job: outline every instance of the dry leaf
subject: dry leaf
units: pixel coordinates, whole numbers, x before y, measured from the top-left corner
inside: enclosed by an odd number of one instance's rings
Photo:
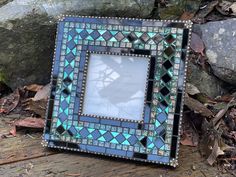
[[[196,52],[201,54],[202,56],[206,55],[204,53],[205,46],[202,40],[196,33],[192,33],[191,41],[190,46],[192,50]]]
[[[215,8],[223,15],[231,15],[235,16],[236,14],[236,2],[223,1]]]
[[[35,118],[29,117],[27,118],[21,119],[16,121],[13,123],[13,127],[10,131],[10,133],[14,136],[16,136],[16,127],[23,127],[32,128],[43,129],[45,124],[45,120],[41,118]]]
[[[236,15],[236,2],[234,2],[229,8],[229,9],[232,13],[229,15]]]
[[[230,104],[234,101],[234,97],[226,106],[225,108],[220,110],[215,116],[213,120],[212,118],[213,125],[217,125],[216,124],[226,113],[230,106]]]
[[[213,113],[200,102],[199,101],[192,98],[188,96],[185,96],[185,104],[188,108],[196,113],[198,113],[202,115],[203,116],[208,117],[213,116]]]
[[[194,17],[195,13],[191,13],[191,12],[186,11],[181,15],[180,20],[190,20]]]
[[[31,84],[33,85],[25,86],[24,89],[28,91],[37,92],[43,88],[43,86],[41,85],[35,84]]]
[[[8,114],[16,108],[19,103],[20,99],[20,96],[19,89],[16,89],[13,93],[1,99],[0,100],[0,113],[4,113]]]
[[[215,138],[213,149],[212,147],[212,151],[210,155],[207,159],[207,161],[210,165],[214,165],[213,164],[216,160],[216,158],[220,155],[224,155],[224,153],[220,148],[218,144],[218,140],[216,139]]]
[[[213,99],[206,95],[202,93],[198,93],[200,94],[196,94],[196,99],[202,103],[203,103],[206,104],[204,103],[211,104],[216,104],[217,102]]]
[[[219,1],[217,0],[213,1],[210,2],[199,11],[195,18],[203,19],[204,18],[210,13],[212,12],[216,5],[218,5]]]
[[[44,100],[33,101],[32,99],[28,99],[23,103],[22,107],[23,105],[24,110],[29,111],[31,111],[39,115],[41,116],[39,117],[44,117],[45,115],[47,103],[47,100],[43,99]]]
[[[191,95],[195,95],[199,93],[200,93],[200,92],[197,87],[192,84],[188,83],[186,85],[186,92]]]
[[[31,99],[34,101],[43,100],[47,100],[47,99],[49,95],[50,89],[50,84],[48,84],[39,90],[37,92],[33,98]]]

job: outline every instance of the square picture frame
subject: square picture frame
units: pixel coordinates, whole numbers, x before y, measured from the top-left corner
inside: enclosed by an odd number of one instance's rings
[[[178,156],[179,142],[184,96],[187,62],[192,25],[192,21],[162,21],[150,19],[120,18],[113,17],[63,16],[59,19],[51,78],[51,90],[48,102],[46,120],[42,144],[46,147],[93,153],[147,162],[169,165],[174,167],[178,165]],[[113,74],[112,79],[103,75],[103,79],[108,79],[110,85],[104,84],[96,76],[96,71],[101,74],[108,71]],[[133,79],[134,73],[144,76],[139,79]],[[148,58],[148,62],[146,62],[137,58]],[[113,91],[120,92],[114,96]],[[106,89],[101,94],[100,89]],[[88,65],[91,61],[96,64]],[[136,67],[141,67],[138,71]],[[97,67],[98,62],[101,66]]]

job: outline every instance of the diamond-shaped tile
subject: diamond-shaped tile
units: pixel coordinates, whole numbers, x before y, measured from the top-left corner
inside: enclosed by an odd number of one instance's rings
[[[140,38],[140,39],[146,43],[150,38],[147,33],[143,33]]]
[[[68,96],[70,93],[70,91],[66,88],[65,87],[62,91],[62,94],[64,98],[68,97]]]
[[[145,148],[147,145],[147,137],[145,137],[141,139],[140,142]]]
[[[132,32],[128,35],[127,36],[128,40],[131,42],[135,41],[137,38],[137,36]]]
[[[70,66],[72,65],[68,65],[65,69],[64,72],[65,72],[69,75],[73,70],[74,69]]]
[[[85,39],[89,34],[85,28],[84,30],[79,33],[82,39]]]
[[[77,134],[77,132],[76,128],[72,125],[67,131],[70,136],[73,136]]]
[[[163,140],[161,138],[157,138],[155,142],[154,143],[157,148],[159,148],[163,146],[164,144]]]
[[[66,120],[68,116],[63,112],[59,114],[59,118],[62,123]]]
[[[167,70],[172,67],[173,67],[172,63],[168,60],[166,60],[163,64],[163,65]]]
[[[92,135],[94,139],[98,139],[101,135],[99,131],[98,130],[94,130],[91,134]]]
[[[115,36],[115,39],[116,37],[117,41],[122,41],[120,40],[124,39],[124,35],[120,32],[118,32]]]
[[[106,41],[110,39],[112,36],[113,35],[109,32],[111,31],[106,31],[102,36]]]
[[[129,143],[132,145],[136,144],[138,140],[136,136],[135,135],[131,135],[128,139]]]
[[[94,30],[90,35],[93,39],[97,39],[100,35],[98,31]]]
[[[60,134],[64,133],[65,130],[61,124],[60,126],[56,128],[56,131]]]
[[[161,123],[162,123],[167,119],[167,115],[163,112],[162,112],[158,114],[157,117],[158,121]]]
[[[169,58],[174,55],[175,51],[173,47],[171,46],[170,46],[164,50],[164,54]]]
[[[66,109],[68,106],[68,104],[66,100],[63,100],[61,103],[61,107],[62,109]]]
[[[65,77],[67,78],[63,79],[63,83],[67,86],[71,84],[72,82],[72,81],[69,77]]]
[[[111,141],[109,140],[113,139],[113,137],[111,133],[110,132],[106,132],[103,136],[104,137],[106,141]]]
[[[163,75],[161,79],[166,83],[168,83],[171,79],[171,78],[167,72],[165,75]]]
[[[153,38],[153,41],[157,44],[163,40],[163,38],[160,34],[156,34]]]
[[[170,44],[174,42],[175,40],[174,36],[171,34],[170,34],[166,37],[165,38],[166,42]]]
[[[75,44],[74,40],[72,40],[67,43],[67,47],[71,50],[75,48],[76,44]]]
[[[85,138],[89,135],[89,131],[85,128],[83,128],[83,129],[79,131],[80,135],[84,138]]]
[[[75,29],[74,28],[67,33],[73,38],[77,33]]]
[[[163,87],[160,91],[160,93],[164,96],[165,96],[170,93],[169,89],[167,87]]]
[[[125,140],[125,137],[121,134],[119,134],[119,135],[115,137],[118,142],[121,143]]]
[[[166,131],[164,126],[162,125],[161,125],[155,129],[156,133],[160,136],[164,134]]]
[[[74,58],[75,60],[75,57],[73,53],[71,52],[65,56],[65,59],[70,63]]]

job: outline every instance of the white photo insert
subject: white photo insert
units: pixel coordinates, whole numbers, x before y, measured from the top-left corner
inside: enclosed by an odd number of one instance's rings
[[[144,57],[128,56],[119,55],[101,54],[95,54],[91,53],[88,60],[89,60],[87,75],[86,86],[84,96],[82,114],[86,114],[90,115],[110,117],[114,118],[131,120],[136,121],[141,121],[143,118],[144,105],[147,76],[149,62],[149,58]]]

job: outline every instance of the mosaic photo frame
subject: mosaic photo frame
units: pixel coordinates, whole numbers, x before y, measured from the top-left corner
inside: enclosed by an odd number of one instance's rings
[[[129,18],[95,17],[85,17],[61,16],[58,26],[52,73],[51,78],[51,93],[48,103],[45,127],[42,144],[47,147],[86,152],[111,156],[147,162],[169,165],[174,167],[178,165],[179,134],[181,126],[183,104],[188,53],[191,33],[192,21],[162,21],[147,19],[149,20]],[[87,54],[91,52],[99,54],[112,54],[132,56],[146,56],[150,57],[144,104],[144,112],[142,121],[132,121],[125,119],[117,119],[110,117],[104,117],[93,115],[87,115],[81,114],[81,106],[83,102],[89,58]]]

